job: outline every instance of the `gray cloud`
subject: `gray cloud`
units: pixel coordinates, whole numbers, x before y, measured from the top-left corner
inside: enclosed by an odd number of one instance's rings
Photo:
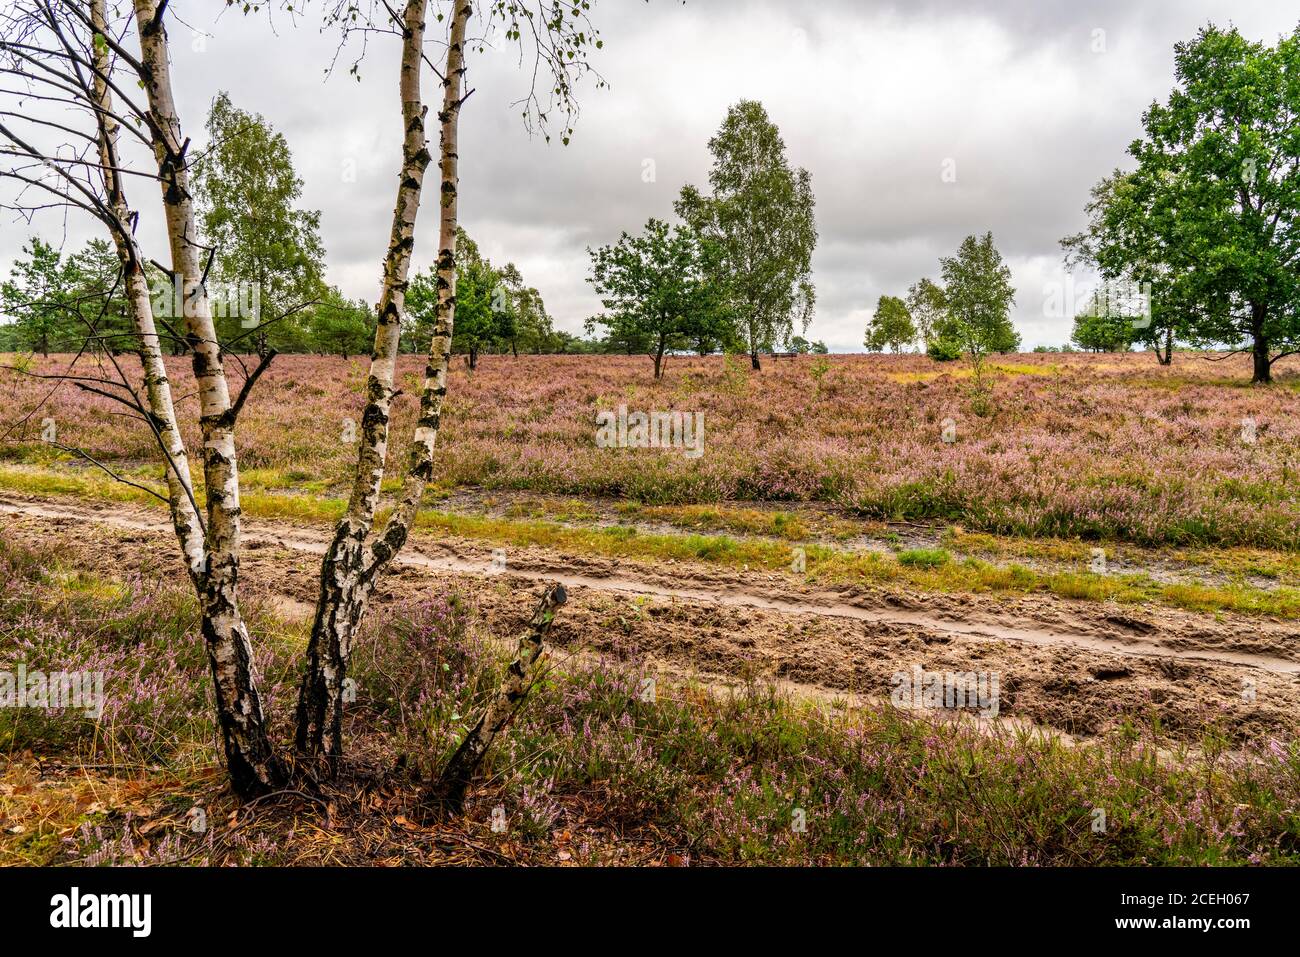
[[[1246,34],[1272,41],[1296,22],[1275,3],[1189,1],[1134,4],[1131,0],[879,3],[830,0],[796,10],[783,1],[606,3],[592,13],[606,44],[593,58],[612,89],[582,88],[582,114],[569,147],[528,137],[512,104],[526,91],[526,74],[511,51],[490,51],[472,56],[468,83],[475,88],[462,119],[461,220],[495,261],[513,260],[544,296],[560,327],[576,332],[598,305],[587,284],[586,248],[638,229],[649,216],[669,217],[681,185],[707,181],[707,143],[730,104],[743,97],[762,99],[783,132],[790,159],[812,174],[821,240],[814,263],[820,303],[809,334],[841,350],[861,349],[862,326],[881,293],[900,294],[970,233],[991,229],[1013,270],[1019,292],[1016,319],[1029,346],[1066,340],[1069,320],[1043,316],[1043,285],[1061,276],[1059,238],[1080,228],[1089,186],[1124,161],[1144,108],[1172,87],[1172,46],[1208,20],[1236,23]],[[266,20],[225,13],[213,20],[209,4],[177,1],[179,12],[200,36],[172,27],[182,112],[196,141],[211,97],[225,88],[239,106],[263,113],[290,140],[310,207],[321,209],[330,278],[353,296],[374,297],[395,193],[400,124],[395,95],[395,40],[373,37],[359,83],[340,72],[323,79],[336,42],[310,21],[268,29]],[[6,221],[0,241],[0,268],[7,269],[28,231]],[[425,205],[416,262],[431,262],[436,227],[432,204]],[[145,213],[144,237],[162,249],[153,196],[136,195]],[[68,239],[74,243],[93,233],[88,224],[72,224]],[[49,219],[36,225],[46,236],[59,233],[61,224]],[[955,183],[941,177],[948,160],[956,167]],[[653,182],[642,175],[652,161]]]

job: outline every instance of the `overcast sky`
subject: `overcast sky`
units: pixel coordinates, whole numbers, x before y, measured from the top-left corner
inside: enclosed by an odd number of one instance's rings
[[[468,84],[475,89],[461,120],[461,219],[488,256],[498,263],[512,260],[540,291],[559,328],[575,332],[599,306],[589,287],[587,246],[614,241],[621,230],[638,231],[648,217],[672,218],[672,202],[685,183],[707,186],[708,142],[732,102],[758,98],[782,131],[791,164],[809,169],[817,204],[818,243],[813,266],[819,304],[808,334],[839,351],[860,351],[866,321],[881,293],[901,295],[968,234],[990,230],[1012,269],[1018,299],[1014,317],[1027,347],[1066,342],[1070,319],[1045,315],[1044,290],[1064,279],[1058,239],[1081,228],[1089,186],[1126,160],[1144,108],[1172,88],[1172,46],[1206,22],[1234,23],[1249,37],[1270,42],[1294,28],[1300,13],[1286,3],[1214,0],[1010,0],[1001,3],[713,0],[599,0],[591,13],[605,44],[592,58],[611,88],[580,87],[581,114],[570,146],[529,137],[513,104],[526,90],[527,73],[506,46],[470,56]],[[221,0],[176,0],[171,7],[196,33],[172,21],[175,80],[186,131],[200,145],[208,105],[223,88],[241,108],[261,113],[287,137],[305,187],[304,205],[321,210],[329,280],[352,296],[375,300],[394,199],[401,129],[395,91],[397,40],[373,37],[359,83],[341,70],[324,79],[337,40],[310,18],[294,24],[225,12]],[[75,245],[94,233],[92,225],[50,216],[34,227],[47,238]],[[156,195],[135,187],[152,255],[165,260]],[[436,207],[426,202],[417,236],[416,265],[431,263],[436,247]],[[31,229],[6,217],[0,239],[0,267],[5,273]]]

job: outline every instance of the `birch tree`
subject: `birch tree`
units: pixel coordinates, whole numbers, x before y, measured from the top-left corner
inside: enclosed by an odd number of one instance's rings
[[[206,558],[199,589],[203,633],[210,651],[219,697],[229,696],[231,716],[237,723],[223,733],[239,735],[239,756],[251,758],[248,768],[229,768],[238,790],[259,791],[278,786],[285,779],[284,768],[270,748],[253,673],[251,641],[238,602],[241,514],[235,426],[246,390],[232,400],[204,280],[211,265],[211,251],[201,247],[190,180],[189,139],[184,135],[173,89],[167,31],[163,20],[168,0],[134,0],[135,25],[141,56],[130,62],[147,98],[148,120],[171,256],[171,272],[182,284],[185,329],[198,393],[206,517]],[[97,30],[98,46],[115,45],[108,32]],[[248,381],[249,385],[275,354],[269,352]]]
[[[252,339],[258,356],[265,356],[272,344],[281,350],[296,343],[295,311],[321,297],[324,249],[318,234],[320,211],[297,208],[303,185],[295,171],[287,140],[261,116],[234,106],[227,92],[218,93],[207,118],[208,145],[195,167],[195,186],[200,202],[200,220],[205,240],[216,249],[214,268],[226,282],[228,298],[234,285],[251,283],[258,293],[247,310],[241,296],[234,297],[237,308],[224,310],[230,327],[258,327]],[[228,332],[223,339],[242,339],[241,333]],[[279,317],[273,326],[262,321],[264,317]]]
[[[348,505],[322,564],[319,594],[298,701],[296,747],[304,758],[323,758],[328,772],[335,773],[342,750],[342,719],[345,682],[356,632],[378,579],[403,547],[433,472],[433,454],[441,423],[455,322],[459,177],[459,117],[471,90],[465,90],[468,50],[481,49],[486,41],[470,39],[470,20],[485,29],[498,24],[506,40],[520,44],[520,58],[531,54],[534,82],[519,104],[527,127],[541,129],[549,142],[552,117],[561,119],[560,136],[567,145],[577,112],[573,83],[581,74],[594,71],[586,60],[587,49],[602,45],[587,16],[588,2],[497,0],[476,5],[468,0],[452,0],[449,13],[438,15],[447,25],[445,58],[438,74],[443,93],[437,115],[439,142],[439,235],[436,259],[436,297],[432,335],[420,392],[418,417],[397,502],[382,528],[373,529],[386,465],[393,383],[425,171],[431,159],[427,146],[421,80],[426,13],[424,0],[409,0],[401,18],[402,50],[400,88],[405,134],[397,200],[387,254],[356,467]],[[351,2],[335,7],[335,16],[345,23],[357,7]],[[538,92],[539,75],[549,82],[550,95]]]
[[[702,193],[694,186],[683,187],[675,211],[704,237],[717,245],[721,253],[714,275],[715,286],[726,291],[748,348],[753,370],[760,370],[759,351],[771,350],[777,341],[790,342],[796,323],[805,332],[815,307],[815,291],[811,278],[811,260],[817,237],[811,180],[807,170],[790,167],[779,131],[760,102],[744,99],[730,108],[717,134],[708,143],[715,160],[709,175],[711,195]]]
[[[82,388],[121,403],[153,431],[164,463],[166,502],[200,607],[203,637],[214,682],[217,718],[232,786],[241,796],[262,793],[283,784],[287,772],[269,744],[249,636],[238,605],[239,501],[233,425],[258,373],[249,374],[237,399],[232,402],[206,300],[187,177],[188,142],[182,135],[171,90],[162,5],[140,0],[133,6],[141,50],[136,57],[120,41],[125,28],[108,24],[105,1],[33,0],[12,6],[2,20],[3,71],[23,85],[14,94],[20,109],[4,111],[0,129],[10,161],[0,174],[22,185],[16,206],[30,214],[49,207],[82,209],[101,222],[113,237],[133,325],[132,344],[142,366],[143,395],[110,353],[113,375],[65,375]],[[146,275],[146,259],[135,237],[136,210],[128,203],[127,176],[155,179],[161,189],[172,255],[172,272],[185,278],[185,337],[192,353],[199,400],[206,502],[200,513],[164,362]],[[158,172],[141,174],[124,163],[118,145],[123,130],[152,151]],[[52,103],[76,118],[60,123],[32,106]],[[142,102],[133,86],[119,82],[123,66],[146,93]],[[65,138],[50,144],[51,130]]]
[[[902,351],[903,347],[915,341],[918,335],[916,326],[905,302],[899,297],[882,295],[878,301],[878,305],[868,324],[864,340],[864,344],[869,351],[882,352],[887,346],[895,353]]]
[[[114,238],[133,325],[130,346],[143,365],[143,394],[109,352],[112,375],[81,376],[71,369],[57,378],[122,403],[154,432],[165,467],[166,495],[118,474],[79,450],[70,448],[115,478],[165,500],[198,600],[227,766],[234,791],[246,798],[284,786],[290,773],[269,742],[249,635],[238,601],[241,519],[235,430],[241,408],[276,352],[268,351],[233,398],[205,284],[216,251],[200,245],[190,180],[192,159],[173,91],[166,25],[167,0],[132,0],[130,21],[108,23],[104,0],[24,0],[0,16],[0,70],[24,84],[14,108],[0,111],[1,175],[17,183],[20,198],[10,206],[29,218],[44,210],[79,209],[100,221]],[[400,14],[382,1],[379,5],[403,43],[398,90],[404,131],[402,161],[373,346],[362,435],[349,505],[322,564],[320,592],[299,699],[296,744],[304,758],[323,757],[332,770],[341,754],[342,695],[351,645],[377,578],[401,550],[432,472],[454,327],[459,115],[465,99],[466,50],[477,43],[466,31],[477,8],[468,0],[457,0],[436,16],[446,27],[444,69],[437,70],[424,52],[428,0],[408,0]],[[427,63],[441,80],[438,287],[433,335],[419,399],[419,414],[398,502],[382,529],[373,531],[386,462],[395,367],[424,173],[429,162],[420,74]],[[600,45],[580,3],[494,1],[477,10],[482,24],[498,23],[507,38],[532,51],[535,76],[548,77],[550,96],[531,88],[520,102],[527,125],[547,131],[553,114],[562,117],[566,143],[576,114],[572,82],[589,68],[585,49]],[[197,385],[204,505],[200,508],[162,357],[163,336],[187,345]],[[134,234],[139,212],[127,202],[127,175],[158,183],[170,254],[170,268],[146,257]],[[174,274],[183,289],[179,330],[153,309],[145,268]],[[121,135],[133,138],[152,156],[148,172],[123,162],[118,150]],[[79,110],[82,127],[43,117],[27,101]],[[332,21],[370,29],[352,1],[332,7]],[[133,31],[139,51],[129,50],[125,37]],[[39,143],[20,123],[48,136]],[[483,727],[500,729],[489,714]],[[92,320],[88,342],[99,338]]]
[[[305,756],[327,754],[333,763],[342,752],[341,729],[344,684],[353,636],[365,610],[379,565],[366,546],[374,524],[386,462],[390,413],[407,284],[425,172],[431,160],[425,130],[426,109],[421,88],[427,9],[425,0],[408,0],[402,13],[399,93],[404,130],[401,167],[389,243],[383,265],[383,281],[362,418],[358,458],[349,500],[321,566],[320,589],[297,707],[296,749]],[[469,2],[459,2],[453,10],[448,37],[442,124],[452,124],[452,139],[443,146],[452,153],[450,202],[453,220],[455,207],[454,118],[460,108],[465,30],[471,10]],[[351,13],[351,4],[335,8],[334,17],[344,24]],[[425,377],[437,379],[438,369],[432,360]],[[420,426],[427,434],[423,395]],[[431,356],[439,341],[435,332]]]

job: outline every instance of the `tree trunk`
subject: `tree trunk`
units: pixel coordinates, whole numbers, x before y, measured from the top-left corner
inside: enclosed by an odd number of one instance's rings
[[[438,311],[411,454],[411,463],[399,506],[366,557],[366,541],[373,524],[386,459],[389,409],[417,217],[429,155],[420,85],[426,10],[425,0],[408,0],[405,8],[400,87],[404,126],[403,163],[384,273],[385,283],[380,305],[357,470],[347,512],[322,563],[320,591],[298,703],[296,745],[304,756],[324,755],[332,773],[342,753],[341,726],[344,686],[354,636],[378,574],[401,547],[432,470],[432,447],[437,430],[449,359],[454,299],[454,258],[456,211],[456,121],[460,109],[465,27],[472,10],[467,1],[456,8],[452,16],[444,86],[444,109],[439,115],[442,132],[442,220],[438,266]]]
[[[100,112],[98,119],[97,139],[106,200],[114,218],[113,238],[123,272],[129,316],[138,337],[138,354],[142,367],[148,408],[154,420],[151,424],[164,456],[168,498],[173,524],[191,577],[197,588],[203,571],[205,552],[201,523],[198,516],[186,450],[179,427],[152,310],[152,301],[144,266],[144,257],[135,241],[132,226],[134,218],[117,172],[121,167],[118,149],[118,122],[113,113],[112,96],[106,81],[111,63],[107,45],[92,45],[95,70],[94,88]],[[107,34],[105,0],[90,0],[91,23],[96,31]]]
[[[1174,340],[1174,333],[1172,327],[1166,331],[1166,338],[1164,351],[1162,355],[1157,339],[1156,346],[1157,357],[1160,365],[1171,365]]]
[[[477,367],[478,355],[478,347],[471,345],[469,352],[469,367],[470,371],[475,371]]]
[[[1262,339],[1256,339],[1253,348],[1253,372],[1252,383],[1265,384],[1271,384],[1271,362],[1269,358],[1267,341]]]
[[[761,371],[761,365],[757,349],[754,349],[751,353],[751,367],[753,371]]]
[[[421,808],[425,816],[434,817],[460,813],[468,786],[494,740],[521,706],[538,674],[538,666],[544,651],[544,642],[553,622],[556,611],[567,601],[567,595],[563,586],[557,583],[548,586],[537,606],[526,630],[519,638],[517,653],[496,696],[463,740],[438,777],[421,795]]]
[[[1266,318],[1266,309],[1263,304],[1251,302],[1251,320],[1253,371],[1252,383],[1266,384],[1271,383],[1271,364],[1269,344],[1264,332],[1264,326]]]
[[[654,379],[659,380],[662,374],[662,365],[665,348],[665,344],[663,338],[661,337],[658,347],[654,356]]]
[[[287,778],[286,770],[273,752],[266,731],[250,640],[237,601],[240,542],[240,508],[233,411],[206,290],[200,281],[203,274],[189,178],[188,141],[183,135],[171,84],[168,42],[158,0],[133,0],[144,69],[141,76],[152,120],[151,133],[159,177],[174,274],[181,275],[186,301],[184,313],[199,401],[206,502],[206,564],[198,589],[203,632],[215,686],[218,717],[233,789],[246,798],[280,787]]]

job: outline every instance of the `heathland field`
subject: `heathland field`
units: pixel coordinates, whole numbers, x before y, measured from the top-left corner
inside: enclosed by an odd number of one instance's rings
[[[917,355],[767,359],[761,372],[724,357],[672,357],[657,382],[646,357],[485,355],[474,372],[454,363],[425,504],[356,645],[357,700],[345,723],[357,767],[439,765],[484,695],[542,580],[563,582],[570,596],[551,630],[552,669],[508,730],[463,821],[437,838],[404,816],[400,784],[352,795],[363,775],[339,779],[336,817],[308,835],[273,814],[199,840],[180,825],[196,800],[225,817],[205,667],[193,601],[166,512],[152,433],[110,400],[40,375],[8,374],[0,383],[10,427],[0,443],[0,618],[28,661],[71,661],[117,688],[101,716],[0,711],[0,749],[40,758],[11,763],[0,786],[0,827],[14,859],[209,862],[528,860],[549,862],[1200,863],[1294,860],[1300,852],[1300,697],[1300,359],[1279,361],[1272,387],[1251,387],[1244,359],[1181,354],[1166,368],[1148,354],[999,356],[991,359],[991,400],[975,415],[967,366]],[[318,595],[320,558],[352,482],[368,362],[290,355],[277,357],[252,393],[237,432],[245,542],[240,577],[274,729],[288,734],[302,648]],[[663,449],[598,439],[597,415],[622,410],[634,426],[637,413],[681,413],[695,432]],[[423,362],[407,357],[399,365],[389,462],[405,462]],[[909,683],[927,673],[978,675],[969,707],[936,707]],[[197,422],[189,358],[167,360],[183,423]],[[26,373],[62,373],[71,356],[27,359]],[[521,824],[504,839],[490,829],[496,805]],[[1098,839],[1095,809],[1107,809],[1109,840]],[[401,470],[390,469],[383,491],[396,493]]]
[[[1241,546],[1288,550],[1300,544],[1300,378],[1283,361],[1277,389],[1250,389],[1246,360],[1213,361],[1181,355],[1172,367],[1159,367],[1149,355],[1023,355],[991,361],[996,379],[994,408],[983,418],[969,412],[967,370],[937,364],[922,356],[844,356],[773,361],[758,375],[736,359],[672,358],[666,378],[654,382],[645,357],[490,356],[474,374],[454,366],[435,458],[438,490],[528,493],[656,506],[825,505],[844,518],[957,524],[970,531],[1156,546]],[[261,380],[241,421],[239,454],[245,488],[326,500],[350,483],[367,368],[365,359],[280,356]],[[0,454],[6,464],[82,474],[88,465],[41,442],[42,420],[51,419],[63,441],[138,479],[157,472],[152,435],[107,399],[80,391],[65,383],[25,425],[9,430]],[[595,416],[623,405],[631,412],[677,411],[703,413],[703,455],[678,450],[597,448]],[[399,370],[390,453],[403,462],[412,428],[422,360],[407,356]],[[16,409],[34,408],[51,386],[47,379],[10,377],[4,399]],[[168,370],[179,396],[194,392],[188,359],[171,359]],[[32,363],[32,371],[61,371],[68,357]]]

